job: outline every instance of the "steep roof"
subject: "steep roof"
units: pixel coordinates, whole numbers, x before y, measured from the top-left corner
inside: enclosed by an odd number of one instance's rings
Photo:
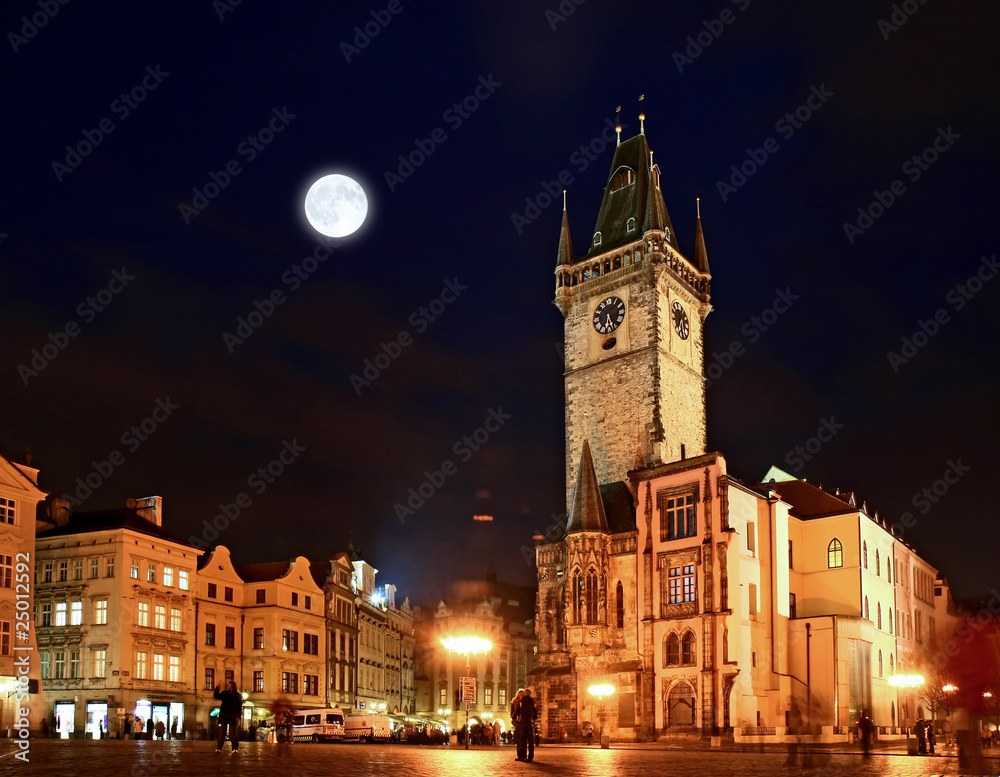
[[[583,531],[595,531],[608,533],[609,529],[603,500],[596,473],[588,440],[585,439],[578,469],[577,480],[567,524],[566,534]]]
[[[641,134],[621,143],[616,149],[594,231],[602,233],[600,245],[594,245],[592,240],[588,256],[599,254],[637,240],[645,232],[655,229],[665,231],[669,236],[669,244],[681,254],[659,184],[660,171],[652,162],[651,154],[645,135]],[[630,171],[634,177],[633,182],[622,185],[618,173]],[[634,218],[640,230],[627,231],[629,218]]]
[[[276,561],[248,564],[234,565],[235,572],[246,582],[260,582],[276,580],[286,575],[295,561]]]
[[[791,480],[778,482],[761,484],[762,486],[778,493],[782,499],[790,504],[792,513],[801,518],[817,517],[841,513],[856,511],[857,507],[852,504],[848,494],[837,496],[805,480]]]
[[[692,260],[696,269],[703,273],[710,274],[707,253],[700,214],[700,202],[698,208],[698,214],[696,219],[695,238]]]
[[[137,510],[129,508],[118,508],[109,510],[73,513],[67,523],[38,533],[37,539],[119,529],[127,529],[156,538],[173,542],[201,550],[196,546],[149,521],[140,515]]]
[[[574,260],[573,247],[570,231],[567,208],[564,201],[564,205],[558,250],[557,266],[567,265],[572,264]]]

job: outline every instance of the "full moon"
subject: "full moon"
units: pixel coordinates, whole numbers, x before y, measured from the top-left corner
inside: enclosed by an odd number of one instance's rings
[[[320,233],[329,237],[344,237],[351,234],[361,227],[367,215],[368,203],[364,190],[358,182],[347,176],[339,174],[330,174],[319,179],[310,186],[305,198],[304,207],[307,220]]]

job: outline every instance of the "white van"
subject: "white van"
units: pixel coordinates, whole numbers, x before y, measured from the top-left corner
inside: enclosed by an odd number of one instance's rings
[[[392,722],[388,716],[384,714],[359,713],[346,716],[344,741],[373,742],[392,742]]]
[[[323,709],[310,709],[297,711],[293,718],[293,742],[303,742],[339,741],[345,739],[345,717],[341,708],[327,708]]]

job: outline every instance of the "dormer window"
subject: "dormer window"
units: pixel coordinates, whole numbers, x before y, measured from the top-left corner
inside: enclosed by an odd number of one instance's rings
[[[599,231],[594,234],[593,241],[593,245],[596,246],[601,245],[602,239],[602,235]]]
[[[614,192],[634,183],[636,179],[635,173],[632,169],[623,166],[617,169],[613,175],[610,182],[610,191]]]
[[[635,218],[629,218],[627,222],[626,228],[627,232],[631,232],[635,231],[636,226],[636,222]]]

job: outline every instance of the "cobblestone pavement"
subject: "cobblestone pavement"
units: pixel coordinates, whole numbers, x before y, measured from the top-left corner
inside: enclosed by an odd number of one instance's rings
[[[515,762],[513,747],[456,748],[395,745],[323,744],[280,745],[242,742],[239,757],[231,757],[227,748],[221,755],[214,752],[214,742],[146,741],[30,740],[30,764],[14,758],[14,744],[0,739],[0,775],[88,777],[111,775],[115,777],[163,777],[205,775],[212,777],[350,777],[394,775],[401,777],[437,777],[443,775],[482,777],[533,774],[539,777],[566,775],[573,777],[669,777],[688,775],[737,775],[741,777],[776,777],[786,775],[901,777],[959,774],[955,758],[876,754],[866,760],[856,753],[800,753],[798,766],[785,766],[786,754],[778,751],[690,750],[655,748],[538,747],[533,764]],[[1000,760],[985,759],[990,775],[1000,774]],[[801,759],[811,757],[813,762],[804,764]]]

